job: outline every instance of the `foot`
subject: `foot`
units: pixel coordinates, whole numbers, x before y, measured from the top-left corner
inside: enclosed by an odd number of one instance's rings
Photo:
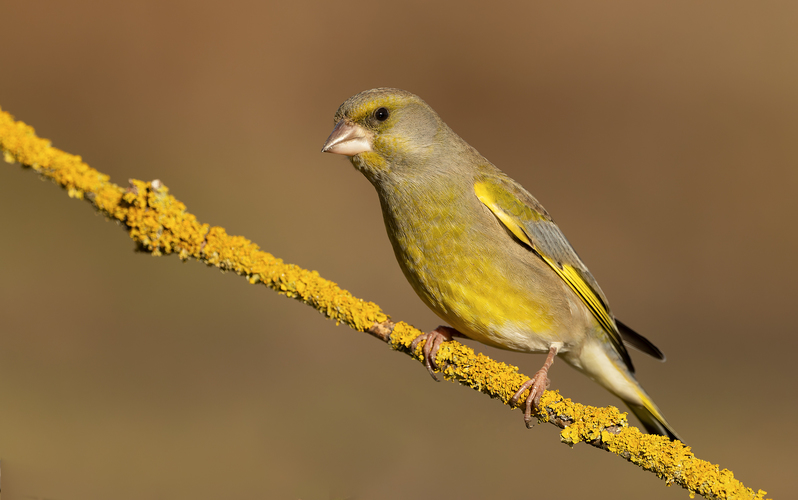
[[[530,379],[523,383],[521,387],[508,402],[513,407],[517,406],[522,394],[529,389],[530,391],[525,401],[524,421],[527,428],[533,427],[532,416],[533,407],[536,413],[539,409],[540,399],[544,391],[550,386],[550,382],[548,378],[548,371],[553,362],[558,350],[558,346],[552,346],[543,367]]]
[[[509,401],[510,406],[517,406],[519,400],[522,394],[527,390],[531,388],[530,392],[525,401],[524,421],[527,428],[533,427],[532,416],[532,408],[537,412],[539,408],[539,403],[543,392],[549,387],[550,383],[547,374],[544,370],[539,370],[533,378],[527,380]]]
[[[450,327],[440,326],[432,331],[421,335],[414,339],[410,346],[411,352],[415,352],[416,347],[421,341],[426,340],[422,351],[424,358],[425,365],[434,380],[439,381],[434,371],[440,369],[435,360],[439,348],[443,342],[453,340],[453,337],[465,337],[460,332]]]

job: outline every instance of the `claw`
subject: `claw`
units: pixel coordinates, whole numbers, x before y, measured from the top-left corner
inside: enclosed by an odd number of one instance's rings
[[[424,358],[424,362],[430,374],[435,381],[440,381],[435,372],[439,367],[435,360],[438,351],[443,342],[452,340],[455,336],[460,337],[464,336],[459,332],[452,328],[444,326],[440,326],[432,331],[421,335],[412,341],[410,348],[411,352],[415,352],[418,345],[422,341],[426,340],[422,350]]]

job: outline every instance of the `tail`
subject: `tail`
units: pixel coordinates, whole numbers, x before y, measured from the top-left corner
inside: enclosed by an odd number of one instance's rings
[[[648,433],[666,436],[674,440],[681,440],[666,420],[659,409],[637,381],[632,372],[626,365],[616,351],[598,338],[585,340],[580,351],[571,353],[565,352],[561,356],[564,360],[579,370],[623,400],[640,421]]]
[[[629,408],[641,422],[648,433],[666,436],[673,440],[683,441],[676,433],[647,394],[643,393],[641,394],[643,401],[643,405],[641,405],[626,401],[625,402]]]

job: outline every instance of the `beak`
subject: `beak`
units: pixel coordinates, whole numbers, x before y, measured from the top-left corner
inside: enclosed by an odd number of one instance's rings
[[[353,156],[363,152],[372,151],[373,134],[364,128],[347,120],[342,118],[338,122],[322,148],[322,152]]]

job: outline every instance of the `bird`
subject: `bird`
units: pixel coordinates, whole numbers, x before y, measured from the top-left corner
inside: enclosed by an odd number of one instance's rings
[[[426,367],[435,378],[435,355],[442,342],[461,336],[504,350],[548,355],[543,366],[508,402],[515,407],[526,390],[524,420],[530,428],[533,410],[538,411],[541,394],[551,385],[547,374],[557,356],[624,401],[649,433],[680,439],[654,402],[634,377],[635,371],[625,343],[662,361],[666,358],[655,345],[614,317],[604,292],[547,211],[525,188],[505,174],[453,131],[426,102],[411,92],[393,88],[377,88],[358,93],[341,104],[334,116],[334,128],[321,151],[346,156],[377,190],[388,237],[402,272],[420,299],[449,326],[441,326],[415,339],[412,350],[424,339],[423,351]]]

